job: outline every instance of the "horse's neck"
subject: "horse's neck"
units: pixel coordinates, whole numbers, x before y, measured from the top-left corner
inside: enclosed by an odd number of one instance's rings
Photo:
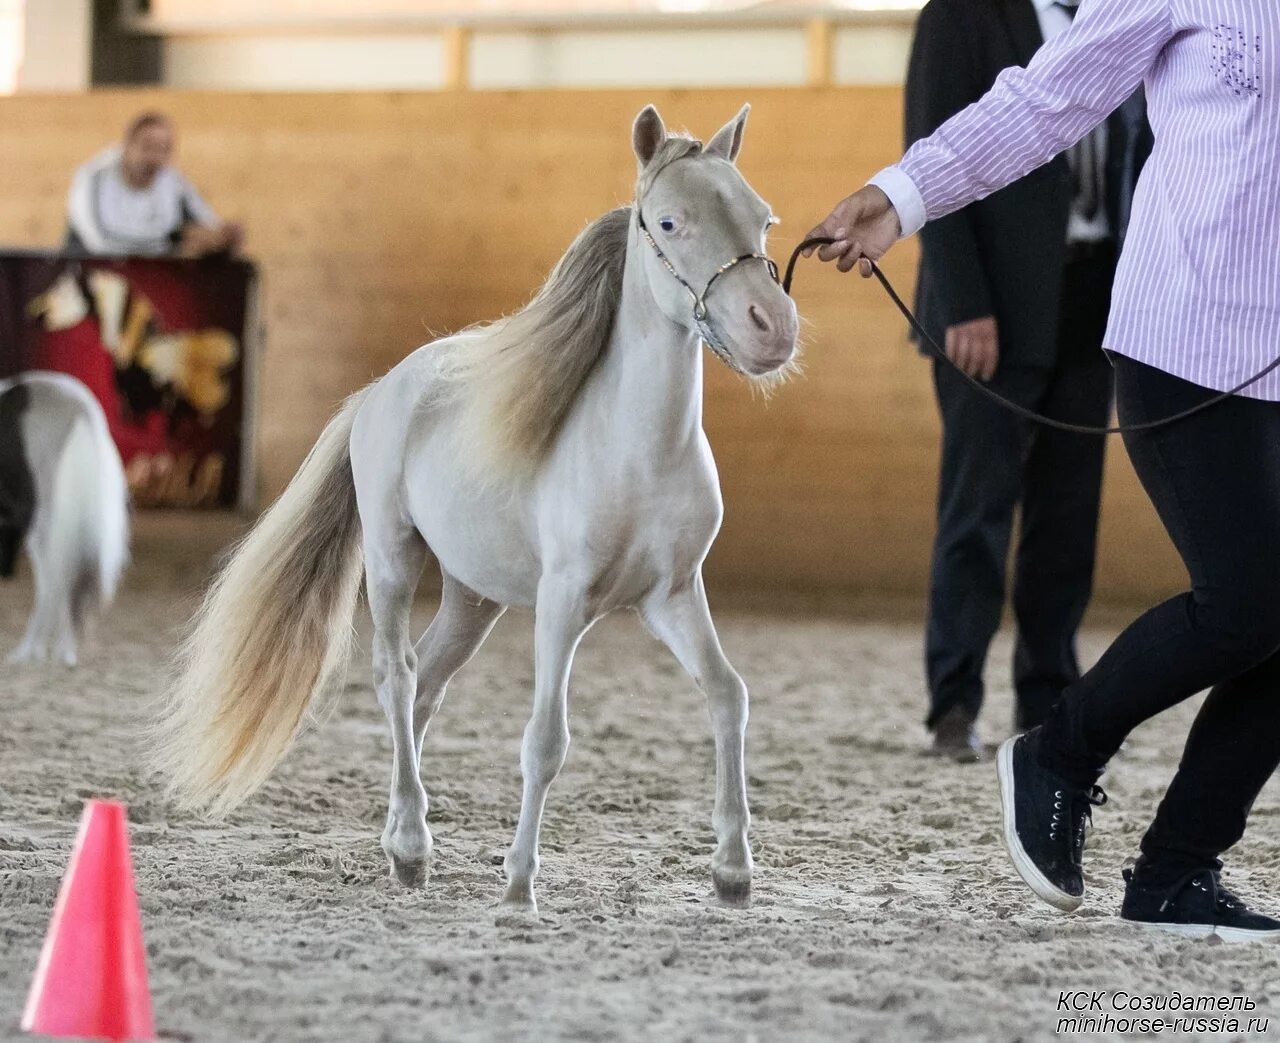
[[[702,359],[698,337],[663,316],[649,288],[639,251],[646,248],[633,232],[624,272],[622,292],[603,367],[607,393],[615,397],[613,416],[626,427],[625,440],[634,448],[650,454],[694,443],[702,426]]]

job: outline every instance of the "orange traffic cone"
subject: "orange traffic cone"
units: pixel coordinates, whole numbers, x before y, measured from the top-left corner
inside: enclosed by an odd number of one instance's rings
[[[125,806],[119,802],[92,800],[86,805],[70,863],[62,884],[22,1020],[24,1031],[62,1037],[88,1037],[113,1040],[154,1040],[154,1030],[141,927],[130,858]]]

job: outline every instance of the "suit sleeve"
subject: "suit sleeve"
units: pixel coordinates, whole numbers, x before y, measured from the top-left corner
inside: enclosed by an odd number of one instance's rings
[[[944,0],[932,0],[921,13],[914,37],[908,69],[905,99],[905,134],[907,147],[935,132],[938,127],[977,98],[982,89],[973,66],[973,49],[965,45],[966,19],[955,17],[955,4]],[[922,231],[922,247],[928,263],[938,276],[934,283],[941,299],[944,324],[948,326],[993,314],[993,304],[985,270],[981,261],[973,213],[965,208],[928,224]]]
[[[926,219],[936,220],[1008,185],[1074,144],[1106,118],[1136,87],[1147,74],[1173,32],[1167,0],[1084,0],[1071,28],[1045,44],[1026,68],[1012,67],[1002,72],[989,92],[908,150],[899,167],[920,193]]]

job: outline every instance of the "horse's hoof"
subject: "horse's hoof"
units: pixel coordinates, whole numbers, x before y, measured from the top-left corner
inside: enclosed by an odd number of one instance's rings
[[[430,862],[430,858],[410,859],[398,859],[394,857],[389,857],[392,874],[405,888],[420,889],[425,887],[428,879]]]
[[[531,885],[526,883],[510,883],[500,903],[502,911],[511,914],[524,914],[529,916],[536,917],[538,913],[536,901],[533,894]]]
[[[741,876],[724,874],[713,872],[713,882],[717,898],[721,904],[736,908],[748,908],[751,903],[751,880],[749,876]]]

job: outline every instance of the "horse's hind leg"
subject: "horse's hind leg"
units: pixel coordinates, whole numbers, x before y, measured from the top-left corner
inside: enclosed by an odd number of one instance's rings
[[[78,640],[83,633],[87,615],[86,606],[91,603],[91,585],[97,578],[91,578],[82,567],[69,574],[64,570],[63,581],[67,586],[58,592],[58,601],[55,607],[50,643],[50,655],[68,666],[75,667],[78,662]]]
[[[712,823],[718,844],[712,858],[712,877],[719,898],[727,904],[745,905],[749,902],[753,864],[748,840],[749,818],[745,782],[744,743],[748,712],[748,694],[745,684],[724,655],[709,610],[700,574],[691,583],[661,600],[645,606],[644,617],[652,632],[666,644],[706,695],[713,728],[716,754],[716,789]]]
[[[413,709],[417,685],[417,659],[410,635],[410,615],[414,593],[425,561],[426,545],[414,528],[373,526],[366,522],[364,537],[368,599],[374,627],[373,642],[373,665],[376,694],[389,722],[393,744],[393,766],[388,816],[381,842],[395,875],[407,886],[424,886],[433,843],[427,825],[427,797],[418,773],[418,747],[414,736]]]
[[[48,646],[48,635],[52,629],[50,621],[50,598],[43,586],[37,570],[34,593],[35,601],[23,637],[17,647],[8,657],[10,663],[19,663],[37,661],[46,658]]]
[[[416,697],[414,709],[416,758],[420,764],[426,730],[443,702],[448,682],[474,655],[506,608],[476,594],[443,572],[443,585],[440,606],[432,622],[415,647],[418,660]]]
[[[47,541],[41,533],[33,531],[28,539],[27,547],[33,575],[34,605],[20,644],[9,657],[10,662],[18,663],[45,660],[50,653],[58,627],[59,597],[56,562],[51,560]]]

